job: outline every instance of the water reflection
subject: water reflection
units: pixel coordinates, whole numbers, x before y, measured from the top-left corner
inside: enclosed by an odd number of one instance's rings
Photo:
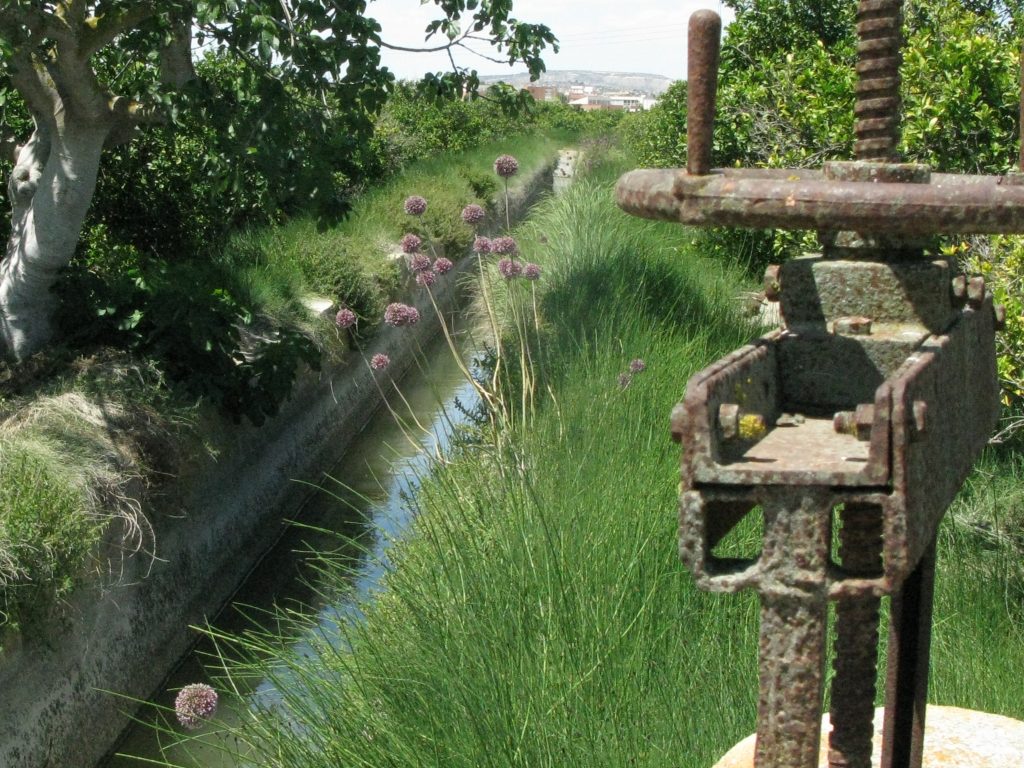
[[[386,570],[388,542],[401,535],[409,523],[418,481],[429,468],[433,457],[446,452],[455,429],[469,420],[456,404],[471,405],[477,401],[472,386],[463,379],[447,348],[441,346],[428,351],[419,369],[400,383],[400,394],[389,392],[390,411],[382,408],[341,459],[326,471],[321,482],[323,490],[312,495],[299,517],[300,525],[290,526],[279,543],[253,571],[235,596],[233,603],[212,622],[215,633],[237,634],[247,630],[278,629],[273,607],[317,614],[309,634],[293,637],[297,653],[310,652],[310,643],[315,634],[330,634],[342,617],[353,617],[358,610],[354,603],[372,593]],[[174,764],[212,768],[235,765],[229,756],[237,745],[223,742],[219,746],[188,741],[173,744],[189,734],[173,723],[170,733],[161,734],[148,724],[133,725],[116,749],[120,754],[103,763],[106,768],[137,768],[149,761],[166,759]],[[153,703],[167,711],[173,707],[174,691],[189,683],[210,681],[203,666],[218,657],[218,644],[205,637],[172,675]],[[351,584],[345,594],[325,594],[325,582],[310,564],[311,552],[326,553],[352,570]],[[238,692],[259,699],[262,706],[272,705],[279,694],[273,682],[264,678],[245,681],[247,689]],[[148,723],[169,718],[149,707],[139,716]],[[222,708],[221,715],[225,720],[231,713]],[[207,730],[203,742],[210,742]]]

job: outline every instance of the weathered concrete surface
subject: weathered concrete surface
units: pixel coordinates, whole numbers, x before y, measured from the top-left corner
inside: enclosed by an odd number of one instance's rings
[[[927,707],[923,762],[923,768],[1007,768],[1024,765],[1024,722],[1002,716],[958,708],[932,705]],[[755,735],[751,735],[731,749],[713,768],[753,768]],[[881,735],[883,709],[875,710],[872,767],[876,768],[880,765]],[[819,759],[821,768],[828,768],[827,734],[831,728],[827,714],[822,720],[822,742]]]
[[[559,158],[554,172],[553,185],[553,191],[556,195],[564,192],[573,182],[577,166],[580,156],[580,151],[572,149],[564,149],[559,151]]]
[[[380,351],[392,357],[388,370],[374,375],[358,354],[301,379],[279,415],[258,429],[243,425],[233,430],[215,462],[197,456],[186,473],[142,498],[143,507],[154,528],[157,560],[141,554],[125,559],[123,571],[91,589],[80,589],[65,619],[44,636],[24,640],[19,647],[8,646],[0,658],[0,768],[91,768],[110,750],[136,707],[130,698],[146,700],[198,637],[189,625],[201,625],[228,601],[238,585],[283,532],[283,521],[293,517],[311,490],[293,478],[317,480],[326,456],[338,456],[382,403],[378,384],[386,390],[414,363],[414,352],[439,331],[436,315],[422,290],[412,294],[423,318],[417,325],[398,329],[383,326],[364,351],[367,358]],[[509,202],[512,217],[522,216],[540,193],[550,188],[552,167],[547,167]],[[435,286],[435,297],[445,313],[454,312],[459,303],[460,275],[455,270]],[[458,271],[475,268],[475,259],[462,259]]]

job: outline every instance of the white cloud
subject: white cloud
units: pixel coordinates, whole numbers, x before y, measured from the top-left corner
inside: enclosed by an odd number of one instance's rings
[[[686,57],[686,26],[691,12],[707,7],[720,13],[726,22],[731,19],[731,11],[720,2],[705,0],[636,0],[628,4],[619,0],[515,0],[513,16],[523,21],[546,24],[560,40],[560,53],[547,53],[544,57],[548,70],[571,69],[651,73],[678,79],[685,77]],[[382,38],[389,43],[410,47],[438,45],[444,38],[424,43],[424,31],[428,23],[441,14],[432,1],[422,5],[415,0],[372,0],[367,12],[382,25]],[[426,71],[436,71],[451,68],[446,53],[414,54],[384,50],[384,63],[400,78],[417,78]],[[521,64],[512,67],[493,63],[464,51],[458,51],[455,56],[459,65],[477,69],[480,74],[506,74],[525,70]]]

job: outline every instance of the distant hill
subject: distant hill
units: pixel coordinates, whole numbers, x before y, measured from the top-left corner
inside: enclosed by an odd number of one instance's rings
[[[590,85],[605,91],[630,91],[658,95],[664,92],[674,80],[660,75],[637,73],[605,72],[578,70],[557,70],[545,72],[535,84],[540,85],[553,85],[561,89],[566,89],[573,84]],[[525,72],[508,75],[492,76],[481,76],[481,83],[505,82],[517,88],[523,88],[530,85],[529,74]]]

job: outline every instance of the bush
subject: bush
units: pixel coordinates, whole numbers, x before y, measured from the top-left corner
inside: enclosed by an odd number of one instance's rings
[[[653,108],[643,112],[628,114],[622,121],[619,130],[624,146],[642,167],[683,167],[687,162],[686,143],[687,83],[683,80],[672,83]]]
[[[55,322],[62,336],[76,346],[107,344],[155,359],[168,378],[194,397],[204,397],[237,423],[243,416],[258,425],[276,413],[282,401],[288,397],[295,374],[302,363],[318,368],[320,354],[309,338],[289,328],[265,329],[257,334],[253,314],[225,287],[224,276],[212,267],[192,264],[175,265],[144,260],[112,274],[77,263],[68,269],[56,287],[60,300]]]

